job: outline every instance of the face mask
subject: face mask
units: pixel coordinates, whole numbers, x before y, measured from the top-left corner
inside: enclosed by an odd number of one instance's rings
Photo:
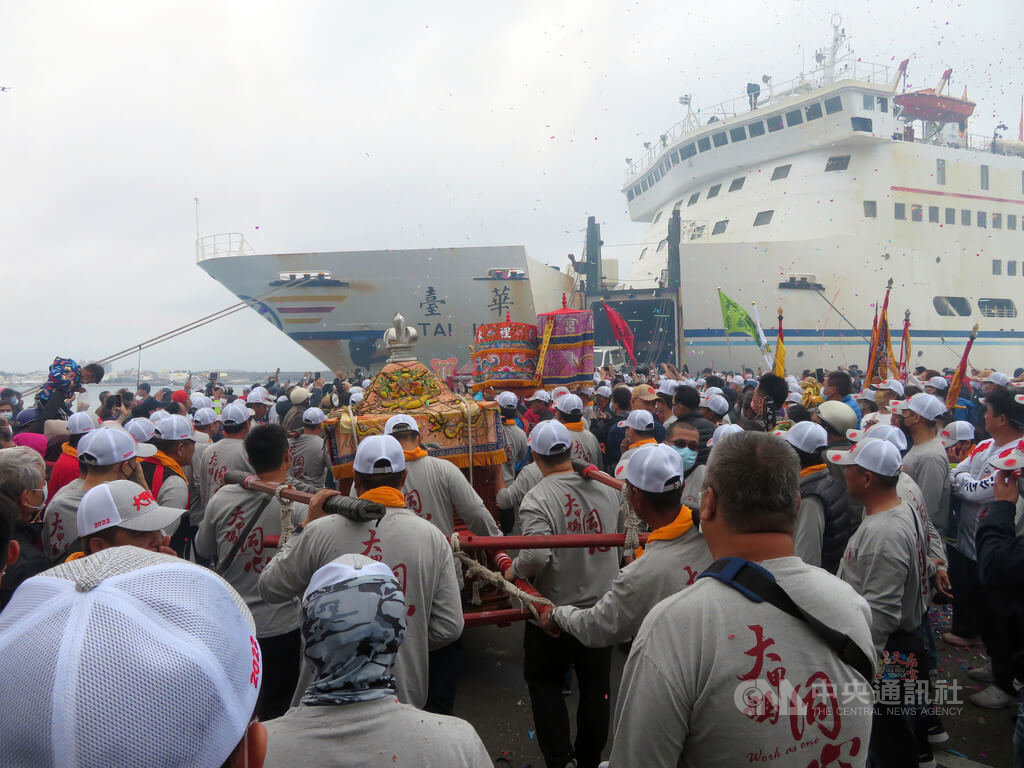
[[[684,471],[688,471],[694,467],[698,456],[697,451],[696,451],[688,447],[683,447],[673,446],[673,448],[682,459],[683,461]]]
[[[45,506],[47,502],[48,496],[48,488],[45,484],[41,489],[32,489],[42,494],[42,500],[40,504],[34,506],[30,506],[27,508],[37,511],[42,510]]]

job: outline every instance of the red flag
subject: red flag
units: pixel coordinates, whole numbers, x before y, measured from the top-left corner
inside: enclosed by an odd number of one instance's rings
[[[946,408],[952,412],[956,405],[961,393],[961,388],[970,381],[966,374],[969,354],[977,335],[978,329],[977,323],[973,328],[970,335],[964,351],[958,368],[947,391],[946,400]]]
[[[869,384],[888,379],[891,370],[895,370],[887,312],[892,281],[891,279],[885,295],[881,313],[877,318],[869,364],[865,381]]]
[[[624,319],[621,314],[609,306],[606,302],[602,301],[602,304],[607,314],[611,327],[614,338],[622,344],[634,367],[638,364],[634,355],[634,335],[628,324]]]
[[[875,309],[876,309],[872,329],[869,350],[869,356],[866,370],[869,375],[873,368],[877,345],[878,321],[878,306],[876,302]],[[870,384],[870,378],[866,382]]]

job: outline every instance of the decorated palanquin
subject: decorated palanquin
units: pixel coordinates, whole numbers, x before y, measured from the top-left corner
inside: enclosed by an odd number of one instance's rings
[[[385,345],[392,351],[388,362],[374,378],[358,405],[336,409],[328,416],[332,427],[326,433],[335,478],[343,481],[353,477],[353,464],[357,443],[368,436],[382,434],[387,420],[395,414],[403,413],[412,416],[418,422],[422,442],[430,455],[448,460],[464,470],[473,467],[500,467],[506,460],[504,431],[500,423],[500,414],[496,403],[479,401],[453,393],[429,368],[416,360],[412,352],[417,336],[415,329],[407,327],[401,315],[396,315],[395,326],[385,334]],[[482,471],[479,478],[472,478],[479,493],[484,490],[480,486],[491,473]]]
[[[512,391],[519,395],[532,394],[537,385],[535,378],[538,354],[537,329],[533,324],[512,322],[508,314],[504,322],[480,325],[477,330],[472,358],[474,368],[473,391],[481,391],[489,387],[501,390]]]
[[[538,314],[537,323],[540,347],[536,369],[539,385],[547,389],[559,386],[575,389],[593,385],[594,318],[592,311],[568,309],[565,305],[565,298],[563,295],[563,307],[553,312]]]

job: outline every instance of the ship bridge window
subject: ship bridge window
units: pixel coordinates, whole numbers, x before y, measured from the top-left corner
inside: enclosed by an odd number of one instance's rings
[[[656,224],[661,219],[662,215],[662,211],[658,211],[658,212],[652,222],[652,224]]]
[[[823,114],[821,103],[815,102],[807,105],[805,108],[805,114],[807,121],[815,120],[821,118]]]
[[[667,239],[662,239],[659,243],[657,247],[656,252],[661,252],[666,248],[667,244]]]
[[[639,257],[641,259],[644,257],[648,250],[648,248],[646,247],[642,249],[642,250]]]
[[[686,206],[690,207],[694,205],[698,202],[700,193],[700,191],[693,193],[690,197]]]
[[[765,129],[763,121],[757,121],[747,126],[748,131],[751,138],[761,136],[765,134]]]
[[[989,166],[984,164],[980,166],[980,181],[982,190],[989,190]]]
[[[936,159],[936,183],[940,185],[946,185],[946,164],[944,159]]]
[[[1018,314],[1014,303],[1011,299],[993,298],[979,298],[978,303],[979,309],[984,317],[1001,318],[1015,318]]]
[[[976,216],[977,226],[981,228],[987,228],[987,214],[982,211],[978,211]]]
[[[1017,216],[1014,214],[1007,214],[1007,229],[1012,230],[1017,230]]]
[[[851,129],[856,132],[865,132],[869,133],[873,132],[873,122],[871,118],[857,117],[851,117]]]
[[[764,226],[769,224],[772,219],[774,211],[773,210],[759,211],[756,215],[753,226]]]
[[[631,189],[627,191],[627,197],[628,201],[632,201],[634,198],[634,194],[632,189]]]
[[[734,128],[730,129],[729,134],[731,141],[735,143],[747,139],[745,126],[739,126]]]
[[[705,230],[706,226],[704,224],[695,226],[691,232],[690,236],[690,240],[695,240],[703,237]]]
[[[680,160],[684,161],[697,154],[696,146],[692,143],[690,143],[680,148],[679,152]]]
[[[921,222],[923,219],[923,209],[922,205],[918,204],[911,204],[911,220],[915,222]]]
[[[872,200],[863,200],[864,216],[868,218],[877,218],[877,202]]]
[[[729,187],[728,191],[732,192],[740,190],[743,186],[745,181],[745,177],[739,177],[732,180]]]
[[[894,218],[897,220],[906,220],[906,207],[904,203],[898,202],[894,204]]]
[[[961,225],[966,226],[971,226],[971,211],[966,209],[961,209]]]
[[[787,178],[791,168],[791,164],[787,164],[776,167],[773,171],[771,178],[771,181],[779,180]]]
[[[884,113],[888,112],[888,98],[880,96],[876,98],[880,112]]]
[[[928,219],[930,223],[939,223],[939,206],[929,206],[928,213]]]
[[[706,196],[706,199],[710,199],[716,197],[719,193],[721,188],[721,184],[717,184],[710,187]]]
[[[1012,260],[1007,262],[1007,276],[1016,276],[1017,272],[1017,262]]]
[[[992,274],[995,276],[1000,276],[1002,273],[1002,263],[1001,259],[992,259]]]
[[[776,132],[784,128],[782,115],[776,115],[767,118],[766,121],[767,127],[769,132]]]
[[[842,99],[839,95],[829,98],[824,101],[824,106],[826,114],[833,114],[842,111]]]
[[[673,166],[679,163],[679,157],[678,150],[673,150],[670,155],[670,158]]]
[[[636,185],[633,189],[634,197],[639,197],[642,193],[642,189],[640,185]]]
[[[967,299],[963,297],[947,296],[935,296],[933,299],[933,305],[938,314],[942,316],[962,316],[966,317],[971,315],[971,308]]]
[[[717,235],[721,234],[725,232],[728,224],[728,219],[722,220],[715,223],[712,231],[712,235]]]
[[[863,110],[874,111],[874,96],[870,94],[863,94]]]
[[[803,119],[802,112],[798,109],[787,112],[785,115],[787,127],[793,127],[802,123]]]
[[[955,225],[956,219],[956,210],[953,208],[945,208],[944,214],[945,220],[945,225]]]
[[[991,222],[992,228],[997,229],[1002,229],[1002,215],[999,213],[992,213],[991,218]]]
[[[710,138],[706,137],[698,139],[697,144],[699,151],[702,153],[711,149],[711,145]]]
[[[719,147],[724,146],[729,142],[725,131],[714,134],[712,137],[712,141],[715,147]]]
[[[648,184],[646,180],[642,180],[641,182],[642,192],[646,192],[648,188]]]
[[[837,171],[844,171],[848,169],[850,159],[850,155],[844,156],[834,156],[829,158],[826,164],[825,169],[826,172]]]

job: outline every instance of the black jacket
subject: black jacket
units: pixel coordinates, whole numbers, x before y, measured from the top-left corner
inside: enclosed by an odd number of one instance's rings
[[[989,506],[985,516],[981,518],[976,535],[976,550],[980,581],[995,602],[1003,607],[1003,619],[1009,635],[1009,646],[1012,656],[1015,676],[1019,679],[1024,679],[1024,536],[1018,537],[1015,532],[1015,504],[1005,501],[996,501]]]
[[[51,563],[39,546],[39,534],[41,526],[37,524],[30,524],[20,520],[15,523],[13,539],[19,543],[20,553],[16,562],[8,567],[0,583],[0,609],[6,606],[18,586],[27,579],[50,568]]]

